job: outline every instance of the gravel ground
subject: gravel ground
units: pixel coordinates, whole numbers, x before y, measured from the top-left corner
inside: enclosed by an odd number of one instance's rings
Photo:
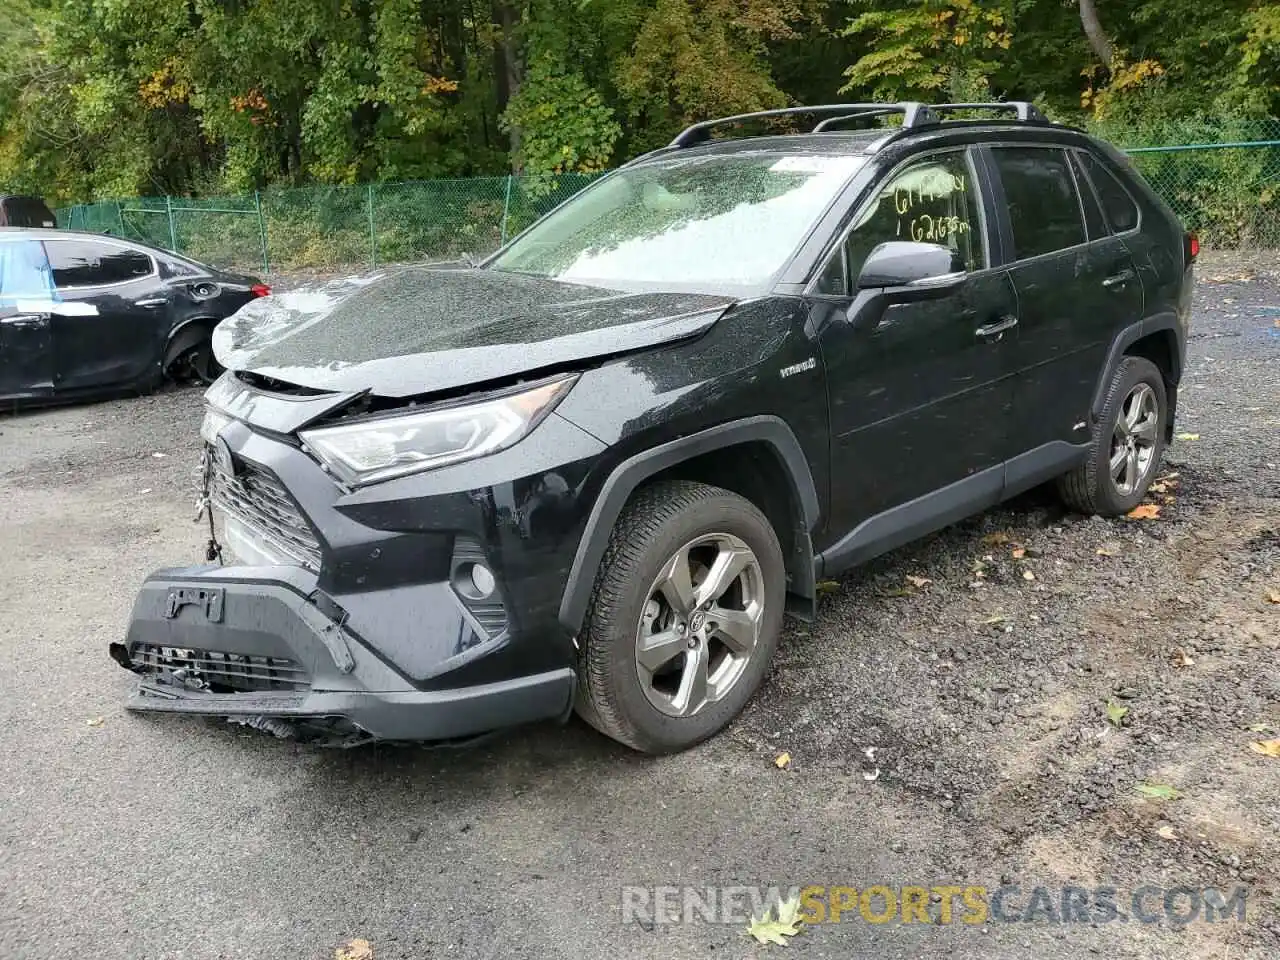
[[[150,569],[200,556],[200,528],[191,522],[200,394],[192,389],[0,419],[0,719],[0,954],[17,957],[328,958],[351,938],[368,939],[378,960],[396,957],[801,956],[1266,958],[1280,953],[1280,763],[1248,749],[1280,724],[1280,606],[1266,600],[1280,578],[1280,259],[1205,255],[1177,429],[1200,437],[1177,443],[1166,458],[1159,519],[1106,521],[1067,514],[1042,490],[884,558],[833,586],[814,626],[789,628],[770,679],[739,722],[717,740],[676,758],[640,759],[577,724],[522,729],[470,750],[315,750],[221,723],[129,716],[120,707],[130,679],[106,658],[106,643],[121,636],[136,586]],[[622,885],[1020,885],[1022,906],[1033,888],[1250,887],[1246,922],[870,924],[856,917],[807,929],[787,947],[756,947],[738,924],[622,922]],[[1179,800],[1144,800],[1136,783],[1173,785]],[[1119,729],[1107,724],[1106,702],[1129,708]]]

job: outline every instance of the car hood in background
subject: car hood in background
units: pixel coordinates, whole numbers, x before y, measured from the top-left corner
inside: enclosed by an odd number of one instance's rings
[[[492,270],[413,268],[362,275],[278,294],[250,302],[216,328],[212,341],[219,363],[233,371],[246,371],[322,391],[367,391],[386,397],[405,397],[452,389],[640,349],[698,334],[710,327],[733,301],[730,296],[667,292],[634,294]]]

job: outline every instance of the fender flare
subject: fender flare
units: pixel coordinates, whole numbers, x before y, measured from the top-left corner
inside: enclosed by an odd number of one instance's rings
[[[205,336],[204,331],[207,326],[207,334],[211,336],[213,328],[220,322],[220,318],[208,316],[197,316],[184,321],[169,331],[162,357],[162,371],[167,371],[170,366],[183,352],[199,343]]]
[[[808,553],[804,563],[796,565],[803,575],[807,571],[807,583],[792,584],[791,590],[811,598],[813,593],[813,565],[808,536],[818,522],[820,509],[817,491],[808,462],[794,433],[784,420],[775,416],[755,416],[718,425],[638,453],[615,467],[606,480],[593,506],[574,556],[559,609],[559,622],[575,636],[581,629],[596,576],[617,519],[636,488],[650,477],[677,464],[714,450],[750,442],[764,442],[772,448],[791,483],[793,502],[798,505],[797,528],[803,535],[803,547]]]
[[[1179,334],[1181,329],[1176,316],[1170,313],[1162,313],[1145,318],[1122,329],[1114,338],[1109,348],[1106,362],[1097,381],[1090,410],[1095,423],[1101,416],[1112,375],[1125,351],[1130,345],[1151,334],[1167,330],[1174,334],[1178,347],[1173,354],[1175,369],[1170,372],[1175,386],[1180,381],[1185,345]]]

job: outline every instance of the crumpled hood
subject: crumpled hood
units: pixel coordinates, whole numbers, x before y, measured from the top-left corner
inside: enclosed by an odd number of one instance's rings
[[[459,388],[551,367],[639,349],[698,334],[712,325],[734,300],[729,296],[664,292],[634,294],[491,270],[411,267],[356,276],[251,301],[217,327],[212,338],[215,354],[221,365],[324,391],[367,391],[386,397],[403,397]]]

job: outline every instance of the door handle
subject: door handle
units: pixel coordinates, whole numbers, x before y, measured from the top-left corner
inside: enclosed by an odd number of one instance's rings
[[[1114,274],[1105,278],[1102,282],[1103,287],[1109,289],[1120,287],[1124,285],[1134,278],[1135,274],[1132,269],[1126,268]]]
[[[1016,315],[1004,315],[994,322],[978,327],[975,331],[975,336],[981,339],[992,341],[997,341],[1002,338],[1003,334],[1018,324],[1018,319]]]

